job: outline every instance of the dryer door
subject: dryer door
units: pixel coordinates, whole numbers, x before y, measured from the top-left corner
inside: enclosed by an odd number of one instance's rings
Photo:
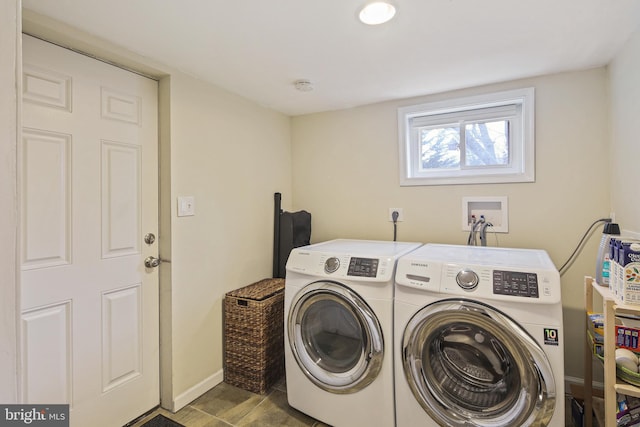
[[[375,379],[381,368],[384,349],[382,330],[375,314],[362,298],[346,286],[333,282],[321,281],[310,284],[301,289],[292,302],[288,320],[288,334],[291,350],[300,368],[312,382],[324,390],[334,393],[353,393],[365,387]]]
[[[413,394],[425,411],[440,425],[491,426],[546,426],[551,418],[555,407],[555,383],[549,361],[541,348],[525,330],[505,314],[482,303],[461,299],[450,299],[437,302],[424,307],[409,322],[404,332],[402,360],[405,376]]]

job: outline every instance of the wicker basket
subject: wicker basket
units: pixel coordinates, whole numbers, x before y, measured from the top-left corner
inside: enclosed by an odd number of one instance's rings
[[[224,379],[227,383],[252,392],[263,394],[268,390],[284,375],[284,279],[264,279],[253,284],[227,293],[225,297],[225,314],[224,339],[225,343],[224,360]]]

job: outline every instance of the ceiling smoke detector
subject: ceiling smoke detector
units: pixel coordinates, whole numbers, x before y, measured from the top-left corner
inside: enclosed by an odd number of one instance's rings
[[[294,86],[296,90],[303,92],[308,92],[313,91],[314,87],[311,81],[303,79],[301,80],[297,80],[294,82]]]

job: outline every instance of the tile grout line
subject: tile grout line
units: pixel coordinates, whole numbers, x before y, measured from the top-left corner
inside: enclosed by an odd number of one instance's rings
[[[230,423],[227,421],[196,407],[191,405],[186,405],[190,408],[193,409],[193,410],[206,415],[218,421],[220,421],[231,427],[235,427],[235,425]]]
[[[255,393],[254,394],[262,397],[262,399],[250,410],[240,418],[236,424],[234,424],[234,427],[238,424],[250,414],[256,410],[260,405],[262,405],[275,390],[275,388],[274,388],[267,393],[268,394],[262,395]]]

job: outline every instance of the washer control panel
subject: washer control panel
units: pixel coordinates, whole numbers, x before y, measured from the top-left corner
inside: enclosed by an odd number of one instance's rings
[[[501,248],[432,244],[427,244],[398,260],[396,271],[396,290],[407,287],[435,294],[447,295],[447,297],[461,296],[514,303],[521,302],[541,304],[553,304],[561,302],[561,285],[559,273],[545,251],[534,249]],[[408,293],[402,296],[410,302],[412,294]]]
[[[499,295],[535,298],[539,298],[538,283],[538,277],[536,273],[500,270],[491,270],[492,288],[494,294]],[[458,286],[466,291],[472,291],[476,289],[480,281],[478,274],[472,268],[463,268],[456,273],[455,280]]]
[[[494,294],[515,296],[535,298],[539,298],[538,281],[537,274],[533,273],[519,272],[513,271],[493,270],[493,290]]]

